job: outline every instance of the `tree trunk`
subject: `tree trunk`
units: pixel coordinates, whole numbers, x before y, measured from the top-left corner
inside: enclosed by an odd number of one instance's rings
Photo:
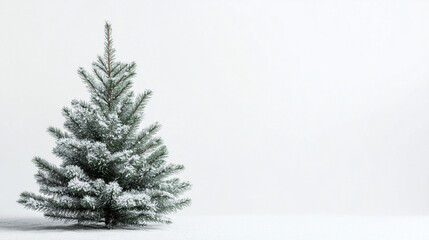
[[[110,214],[109,210],[108,212],[107,210],[105,213],[105,224],[108,229],[111,229],[112,227],[112,220]]]

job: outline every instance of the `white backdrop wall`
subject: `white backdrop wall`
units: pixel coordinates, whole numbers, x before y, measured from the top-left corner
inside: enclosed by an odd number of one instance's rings
[[[103,26],[106,19],[112,23],[117,59],[123,61],[136,61],[138,65],[134,88],[137,93],[149,88],[155,93],[147,108],[145,125],[157,120],[164,126],[160,133],[170,150],[170,161],[182,163],[188,168],[180,176],[194,183],[189,195],[194,203],[182,214],[429,214],[429,9],[428,1],[208,1],[0,1],[0,215],[32,214],[16,203],[20,191],[38,189],[33,176],[37,172],[30,159],[36,155],[57,163],[61,162],[50,153],[55,141],[45,132],[48,125],[62,127],[61,108],[74,99],[88,99],[88,93],[75,72],[80,65],[87,68],[103,50]]]

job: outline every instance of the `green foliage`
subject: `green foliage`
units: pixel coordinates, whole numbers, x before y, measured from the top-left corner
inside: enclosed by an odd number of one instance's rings
[[[117,225],[133,225],[144,226],[149,222],[171,223],[166,215],[190,204],[190,199],[178,196],[190,188],[190,184],[171,177],[185,168],[181,164],[168,164],[165,160],[168,154],[167,149],[160,138],[154,135],[160,130],[160,124],[155,123],[139,131],[145,106],[152,95],[150,89],[135,97],[131,89],[136,67],[135,63],[128,64],[115,61],[115,50],[112,46],[111,27],[107,22],[105,28],[105,52],[103,57],[99,56],[93,64],[92,74],[79,67],[78,74],[87,87],[91,95],[90,102],[73,100],[70,107],[64,107],[62,112],[65,118],[64,126],[66,131],[50,126],[47,131],[56,139],[56,145],[53,150],[54,154],[62,159],[62,165],[56,166],[37,156],[32,160],[39,170],[35,176],[40,188],[41,195],[23,191],[18,202],[26,207],[43,212],[46,217],[66,221],[77,221],[81,223],[93,223],[104,222],[108,228]]]

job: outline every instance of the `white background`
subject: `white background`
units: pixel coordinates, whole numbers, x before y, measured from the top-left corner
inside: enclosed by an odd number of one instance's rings
[[[32,213],[16,203],[20,191],[38,191],[33,175],[37,172],[30,159],[37,155],[56,163],[61,162],[50,153],[55,141],[45,132],[48,126],[62,127],[61,107],[68,105],[72,99],[88,99],[88,93],[76,73],[79,65],[88,69],[97,55],[103,52],[103,27],[105,19],[111,21],[118,61],[135,61],[138,65],[134,88],[137,93],[151,88],[155,93],[147,108],[145,126],[157,120],[164,126],[159,135],[164,138],[170,153],[169,161],[184,164],[187,168],[180,176],[194,184],[188,195],[194,203],[181,214],[388,214],[429,214],[429,2],[423,1],[193,1],[0,1],[0,215],[23,215]]]

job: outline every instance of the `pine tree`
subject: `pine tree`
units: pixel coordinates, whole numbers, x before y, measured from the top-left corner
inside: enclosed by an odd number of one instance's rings
[[[149,222],[171,223],[167,215],[190,204],[190,199],[178,196],[190,188],[190,184],[170,176],[184,169],[184,165],[166,163],[167,149],[160,138],[155,136],[161,124],[155,123],[139,131],[144,109],[152,93],[149,89],[135,97],[131,89],[136,67],[135,63],[123,63],[115,60],[115,50],[112,45],[112,32],[110,23],[105,23],[105,49],[104,56],[99,56],[93,64],[92,75],[81,67],[77,72],[90,91],[90,101],[73,100],[70,107],[64,107],[62,111],[65,118],[64,130],[49,126],[48,131],[57,141],[52,152],[62,160],[61,166],[57,166],[39,157],[32,159],[39,170],[35,176],[40,188],[40,194],[22,192],[18,202],[31,209],[42,211],[46,217],[66,221],[77,221],[81,223],[95,223],[104,222],[108,228],[118,225],[133,225],[144,226]]]

